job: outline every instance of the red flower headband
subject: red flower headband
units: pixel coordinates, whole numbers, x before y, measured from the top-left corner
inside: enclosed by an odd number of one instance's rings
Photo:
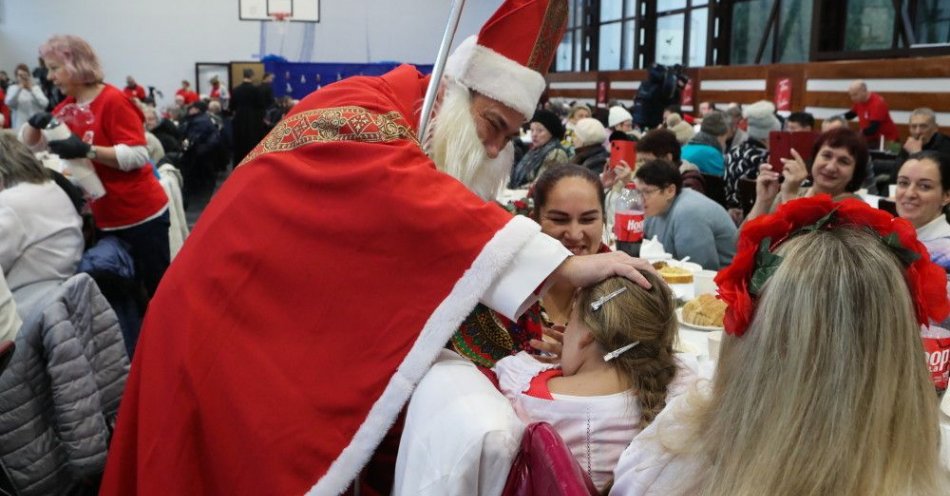
[[[922,324],[928,324],[928,318],[937,321],[943,320],[950,312],[950,302],[948,302],[946,273],[941,267],[933,263],[924,245],[918,241],[914,227],[907,221],[871,207],[861,200],[851,198],[834,203],[827,194],[794,200],[781,205],[775,213],[757,218],[747,223],[740,232],[736,254],[731,264],[715,277],[720,298],[727,303],[724,324],[726,332],[735,336],[742,336],[751,322],[759,295],[765,283],[778,267],[783,257],[773,254],[780,244],[797,234],[847,225],[864,226],[878,234],[883,242],[894,251],[906,267],[906,278],[915,306],[917,319]]]

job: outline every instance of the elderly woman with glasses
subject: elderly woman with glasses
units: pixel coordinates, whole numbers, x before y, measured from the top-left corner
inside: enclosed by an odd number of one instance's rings
[[[704,269],[717,270],[729,264],[736,251],[737,229],[724,208],[704,195],[688,188],[683,188],[681,174],[674,165],[664,159],[655,159],[638,168],[635,175],[635,182],[644,199],[644,211],[646,218],[643,232],[647,238],[657,237],[667,251],[678,259],[689,256],[691,261],[701,265]]]

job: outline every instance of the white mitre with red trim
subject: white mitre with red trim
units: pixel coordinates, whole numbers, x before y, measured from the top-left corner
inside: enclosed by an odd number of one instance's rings
[[[504,2],[477,34],[465,40],[448,59],[445,74],[474,91],[505,104],[523,114],[526,120],[531,118],[546,87],[544,76],[551,64],[558,45],[565,31],[568,11],[567,0],[510,0]]]

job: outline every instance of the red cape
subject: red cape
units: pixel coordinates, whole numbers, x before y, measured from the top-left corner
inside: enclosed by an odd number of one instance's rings
[[[368,459],[422,375],[479,298],[538,227],[477,198],[459,182],[436,170],[416,141],[415,127],[428,79],[407,65],[379,78],[352,78],[309,95],[257,146],[216,195],[165,276],[149,308],[118,417],[101,494],[303,494],[318,481],[313,494],[342,493]]]

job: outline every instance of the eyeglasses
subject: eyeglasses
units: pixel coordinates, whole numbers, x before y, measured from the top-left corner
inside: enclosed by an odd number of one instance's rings
[[[655,195],[661,191],[661,188],[653,187],[638,187],[638,189],[644,197],[651,196]]]

